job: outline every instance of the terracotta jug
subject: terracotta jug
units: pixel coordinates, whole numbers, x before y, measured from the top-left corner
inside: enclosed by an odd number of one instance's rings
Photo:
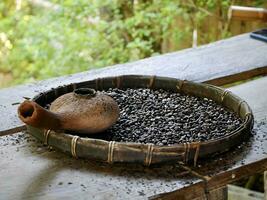
[[[119,108],[117,104],[113,98],[100,92],[96,92],[94,89],[84,88],[74,90],[74,92],[65,94],[59,97],[51,103],[49,110],[45,109],[36,103],[35,102],[26,100],[19,106],[18,111],[19,118],[25,123],[34,127],[48,129],[57,131],[58,130],[62,130],[73,131],[78,133],[91,134],[101,132],[107,129],[114,124],[117,120],[119,116]]]

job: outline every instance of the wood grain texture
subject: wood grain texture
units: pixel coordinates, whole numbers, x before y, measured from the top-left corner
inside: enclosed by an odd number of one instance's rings
[[[245,177],[247,177],[256,173],[265,171],[267,168],[267,105],[266,107],[267,99],[267,94],[266,90],[267,80],[267,76],[262,78],[229,88],[229,90],[246,100],[251,107],[254,114],[255,120],[254,130],[250,140],[229,152],[211,159],[199,162],[199,166],[193,169],[194,171],[203,176],[208,177],[207,184],[208,190],[213,190],[217,188],[222,187],[229,183],[231,183]]]
[[[250,106],[253,111],[253,112],[255,119],[259,121],[267,118],[267,75],[266,77],[260,78],[246,83],[229,88],[229,90],[236,94],[243,99],[247,100],[246,101]]]
[[[233,82],[233,81],[246,79],[258,75],[267,73],[267,47],[266,43],[249,38],[249,34],[244,34],[232,38],[216,42],[196,48],[186,49],[178,52],[161,55],[130,63],[117,65],[97,70],[93,70],[68,76],[51,79],[31,84],[14,87],[0,90],[0,113],[2,113],[0,120],[0,135],[10,134],[24,128],[24,126],[17,117],[17,104],[23,101],[25,97],[32,97],[38,93],[60,85],[89,80],[101,77],[121,75],[131,74],[163,76],[190,80],[198,82],[208,82],[216,85],[220,85]]]
[[[259,192],[254,191],[237,186],[233,185],[229,185],[227,186],[228,192],[228,200],[263,200],[264,196],[264,194]]]
[[[51,149],[43,145],[32,137],[21,133],[14,135],[4,136],[0,138],[0,154],[1,158],[0,165],[0,175],[1,179],[0,184],[0,199],[7,200],[36,200],[77,199],[104,200],[108,199],[113,200],[117,200],[134,199],[141,200],[160,193],[170,192],[187,186],[192,185],[191,191],[194,191],[202,180],[194,177],[177,165],[156,166],[152,168],[143,167],[142,165],[110,165],[79,159],[75,159],[67,155]]]
[[[267,107],[265,107],[267,99],[266,84],[267,86],[267,77],[258,79],[227,89],[229,90],[246,100],[251,106],[255,116],[256,121],[253,134],[250,139],[250,140],[222,155],[203,160],[199,160],[197,168],[190,166],[192,172],[202,179],[204,182],[204,189],[207,195],[210,199],[225,198],[225,188],[227,184],[234,182],[242,178],[248,177],[256,173],[265,171],[267,167]],[[178,190],[168,194],[157,195],[159,199],[169,199],[164,197],[170,196],[170,199],[174,199],[180,195],[182,190]],[[257,112],[257,108],[262,108],[261,112]]]
[[[267,146],[265,132],[259,129],[250,142],[239,148],[231,154],[215,159],[211,158],[208,162],[199,162],[200,168],[193,169],[200,175],[213,177],[208,184],[208,191],[202,180],[177,167],[160,167],[153,169],[149,169],[138,166],[108,166],[81,160],[75,160],[64,154],[50,150],[30,137],[24,137],[19,134],[11,136],[0,137],[0,150],[1,160],[0,175],[1,179],[0,184],[0,199],[74,199],[130,199],[143,199],[155,195],[160,199],[169,194],[175,200],[176,196],[205,199],[207,194],[212,195],[212,192],[228,183],[250,175],[256,171],[263,171],[267,167],[266,158]],[[248,77],[252,70],[264,69],[267,65],[266,50],[266,44],[252,40],[246,34],[240,36],[195,49],[191,49],[178,52],[123,65],[114,66],[109,68],[62,77],[24,86],[0,90],[0,109],[1,113],[0,126],[3,133],[21,130],[23,126],[16,118],[16,103],[23,101],[25,97],[31,97],[40,92],[60,85],[92,79],[97,77],[126,74],[142,74],[166,76],[197,81],[218,80],[222,77],[240,73],[246,74],[249,70]],[[264,106],[266,101],[266,78],[264,78],[231,88],[233,92],[246,100],[251,106],[257,119],[263,119],[267,112]],[[246,51],[255,52],[255,48],[260,50],[249,57]],[[216,59],[220,65],[213,69]],[[238,60],[233,47],[237,50],[239,55]],[[261,112],[261,108],[266,111]],[[259,72],[264,73],[264,70]]]
[[[265,171],[264,174],[264,196],[265,200],[267,200],[267,171]]]
[[[222,187],[220,188],[219,188],[209,191],[207,196],[209,197],[206,199],[213,200],[230,200],[227,197],[227,187]],[[236,200],[238,200],[237,198]]]
[[[175,191],[169,192],[162,194],[155,195],[150,197],[149,199],[158,200],[175,200],[179,199],[184,200],[206,200],[207,198],[206,192],[205,189],[205,185],[204,181],[201,181],[194,184],[193,184],[189,187],[184,187],[179,189]]]
[[[145,199],[152,196],[157,199],[176,199],[177,195],[181,199],[185,199],[189,197],[193,199],[205,199],[207,195],[211,196],[216,195],[219,189],[227,184],[257,172],[261,172],[266,170],[267,162],[267,126],[266,121],[264,118],[262,124],[256,124],[256,130],[251,140],[230,153],[203,161],[198,161],[198,167],[192,169],[201,176],[196,176],[183,169],[178,166],[158,166],[152,169],[132,165],[114,166],[110,166],[82,160],[76,160],[64,154],[57,151],[51,150],[32,138],[21,134],[6,136],[0,138],[0,151],[1,159],[0,176],[2,181],[0,181],[0,199],[74,199],[121,199]],[[264,103],[259,96],[262,96],[263,100],[267,98],[267,93],[264,92],[267,81],[267,76],[229,89],[236,94],[244,98],[249,104],[253,102],[254,108],[261,107]],[[256,120],[261,119],[261,115],[255,114]],[[205,177],[211,178],[206,181]],[[249,92],[254,89],[254,93]],[[263,113],[267,114],[267,109]]]

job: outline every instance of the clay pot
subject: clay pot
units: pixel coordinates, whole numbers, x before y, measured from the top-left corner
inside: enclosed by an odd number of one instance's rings
[[[100,92],[97,92],[93,89],[83,88],[74,90],[73,92],[62,95],[52,102],[49,110],[45,109],[36,103],[35,102],[26,100],[19,106],[18,111],[19,118],[26,124],[34,127],[59,131],[59,130],[74,131],[78,133],[91,134],[101,132],[105,130],[114,124],[117,120],[119,116],[119,108],[117,104],[113,98]]]

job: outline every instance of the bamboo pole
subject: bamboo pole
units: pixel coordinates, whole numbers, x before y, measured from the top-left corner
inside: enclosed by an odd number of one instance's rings
[[[236,6],[231,6],[229,9],[228,15],[229,19],[236,19],[240,20],[249,21],[257,20],[266,21],[267,23],[267,9],[261,8],[250,7]]]

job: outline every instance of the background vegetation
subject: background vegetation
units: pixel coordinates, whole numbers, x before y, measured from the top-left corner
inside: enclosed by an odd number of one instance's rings
[[[227,17],[227,12],[230,5],[263,6],[264,0],[251,1],[219,0],[103,0],[53,0],[49,1],[41,0],[0,0],[0,77],[9,77],[2,81],[2,86],[43,79],[50,77],[73,73],[114,64],[127,62],[189,47],[207,43],[230,36],[236,33],[231,29],[230,22]],[[197,36],[193,42],[192,37],[193,31]]]

